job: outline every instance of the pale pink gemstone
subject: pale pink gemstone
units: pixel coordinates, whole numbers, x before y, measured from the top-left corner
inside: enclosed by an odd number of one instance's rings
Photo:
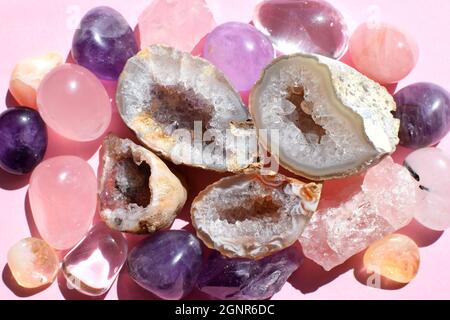
[[[105,89],[100,81],[90,71],[83,67],[72,64],[64,64],[53,69],[42,81],[37,93],[37,104],[41,115],[46,124],[59,134],[69,139],[76,141],[91,141],[100,137],[106,130],[110,124],[112,113],[110,99]]]
[[[58,53],[50,53],[25,59],[21,61],[15,66],[10,79],[9,89],[14,98],[20,105],[35,108],[36,106],[36,96],[37,90],[43,78],[55,67],[62,64],[63,59]]]
[[[422,199],[419,204],[415,219],[428,228],[435,230],[442,231],[450,227],[450,158],[446,153],[439,149],[435,148],[423,148],[412,153],[405,159],[405,164],[419,181],[421,188],[420,192]]]
[[[139,28],[141,47],[144,48],[153,44],[163,44],[168,45],[183,51],[190,52],[204,36],[205,36],[214,28],[216,24],[212,14],[208,8],[205,0],[154,0],[143,12],[139,18]]]
[[[62,270],[70,287],[75,289],[87,295],[96,296],[104,294],[110,288],[120,271],[126,260],[128,249],[126,240],[120,232],[112,230],[101,221],[93,227],[82,241],[70,252],[66,256],[63,260],[62,266]]]
[[[324,189],[318,211],[313,216],[303,233],[300,239],[305,255],[320,265],[326,270],[330,270],[346,261],[350,257],[367,248],[370,244],[407,225],[413,218],[416,206],[420,198],[418,184],[404,167],[393,162],[392,158],[388,157],[376,166],[368,170],[364,178],[360,180],[360,190],[350,190],[346,183],[353,184],[359,179],[354,177],[337,181],[325,182]],[[336,197],[341,201],[335,202]]]
[[[35,168],[30,179],[29,196],[33,217],[39,232],[43,239],[56,249],[63,250],[71,248],[85,235],[92,223],[97,204],[97,185],[95,173],[88,163],[82,159],[74,156],[61,156],[46,160]]]
[[[353,34],[350,40],[349,49],[355,68],[372,79],[380,83],[385,84],[395,83],[406,77],[413,69],[417,63],[419,55],[419,49],[415,40],[395,27],[384,23],[366,23],[359,26]]]
[[[35,238],[26,238],[21,240],[9,249],[7,256],[8,264],[9,267],[13,276],[19,285],[26,288],[35,288],[52,283],[56,277],[59,267],[59,260],[54,250],[43,240]]]

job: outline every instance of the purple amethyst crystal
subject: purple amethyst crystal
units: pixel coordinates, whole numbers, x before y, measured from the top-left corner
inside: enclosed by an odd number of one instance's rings
[[[202,259],[202,251],[199,240],[194,236],[186,231],[178,230],[171,230],[157,233],[153,236],[142,241],[131,251],[128,257],[128,265],[130,276],[141,286],[156,295],[164,299],[169,299],[173,300],[182,298],[191,292],[194,287],[201,269]]]
[[[293,272],[298,269],[303,259],[302,255],[296,247],[292,246],[273,255],[264,258],[260,260],[254,260],[235,258],[228,258],[215,251],[210,255],[200,274],[197,284],[200,290],[216,298],[221,299],[256,300],[268,299],[280,290]]]
[[[124,66],[128,59],[136,54],[138,50],[138,46],[133,31],[127,22],[121,14],[110,7],[102,6],[90,10],[82,19],[79,27],[76,31],[73,39],[72,48],[72,54],[74,61],[90,70],[100,78],[108,80],[116,80],[119,76]]]
[[[25,174],[31,172],[43,159],[47,146],[47,131],[46,126],[39,114],[36,110],[25,107],[16,107],[14,108],[9,108],[0,115],[0,167],[10,173],[15,174]]]

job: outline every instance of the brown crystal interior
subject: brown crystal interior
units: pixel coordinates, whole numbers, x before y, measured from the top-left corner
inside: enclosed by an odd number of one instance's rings
[[[311,102],[305,101],[305,91],[304,87],[300,86],[293,86],[288,89],[288,95],[286,99],[290,102],[295,105],[295,111],[287,116],[301,131],[305,136],[308,142],[312,144],[320,144],[322,137],[326,135],[326,131],[322,127],[316,123],[311,115],[307,110],[312,108]]]
[[[211,106],[206,100],[201,97],[190,88],[186,89],[179,86],[166,86],[155,84],[151,90],[151,102],[149,110],[152,119],[161,124],[165,129],[167,134],[171,134],[175,129],[185,129],[194,131],[194,121],[201,121],[203,133],[210,127],[211,116],[213,111]]]
[[[280,211],[283,207],[283,200],[284,193],[276,188],[268,186],[258,179],[256,178],[248,182],[243,190],[240,187],[239,194],[231,201],[227,201],[219,212],[220,217],[221,219],[233,224],[238,221],[251,220],[258,220],[266,218],[270,218],[271,221],[276,222],[280,219]]]
[[[150,204],[151,196],[151,192],[149,188],[149,180],[151,173],[150,167],[147,163],[143,162],[139,165],[134,162],[132,158],[121,158],[116,161],[107,176],[103,190],[100,196],[102,197],[102,206],[113,210],[132,204],[135,204],[141,207],[146,207]]]

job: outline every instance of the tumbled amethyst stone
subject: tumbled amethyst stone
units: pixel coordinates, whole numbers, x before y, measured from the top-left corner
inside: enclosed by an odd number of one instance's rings
[[[130,276],[141,286],[161,298],[173,300],[182,298],[191,292],[194,287],[201,269],[202,259],[202,249],[199,241],[195,236],[185,231],[179,230],[161,231],[151,237],[144,240],[137,245],[130,253],[128,257],[128,265]]]
[[[45,124],[37,111],[33,109],[25,107],[14,107],[6,110],[0,116],[0,167],[10,173],[15,174],[25,174],[30,172],[43,160],[47,146],[47,130]]]
[[[298,269],[303,259],[303,257],[299,250],[292,246],[277,253],[259,260],[253,260],[237,258],[228,258],[215,251],[209,256],[207,262],[203,267],[198,280],[198,286],[200,290],[216,298],[221,299],[256,300],[268,299],[280,290],[294,271]]]
[[[397,105],[396,117],[400,120],[400,129],[399,134],[400,140],[400,144],[407,147],[416,149],[436,144],[450,131],[450,93],[440,86],[430,83],[417,83],[406,87],[395,94],[394,98]]]
[[[90,70],[100,78],[108,80],[116,80],[122,71],[124,66],[128,59],[136,54],[138,50],[138,46],[133,31],[123,16],[115,10],[109,7],[101,6],[90,10],[82,19],[79,26],[74,35],[72,45],[72,54],[74,61]]]

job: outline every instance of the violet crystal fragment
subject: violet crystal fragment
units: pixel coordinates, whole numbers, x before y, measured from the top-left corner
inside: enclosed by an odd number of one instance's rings
[[[255,260],[238,258],[228,258],[215,251],[210,255],[199,276],[198,285],[201,291],[219,299],[260,300],[269,298],[279,291],[293,272],[298,269],[303,259],[300,252],[294,245],[288,248],[259,260]]]

